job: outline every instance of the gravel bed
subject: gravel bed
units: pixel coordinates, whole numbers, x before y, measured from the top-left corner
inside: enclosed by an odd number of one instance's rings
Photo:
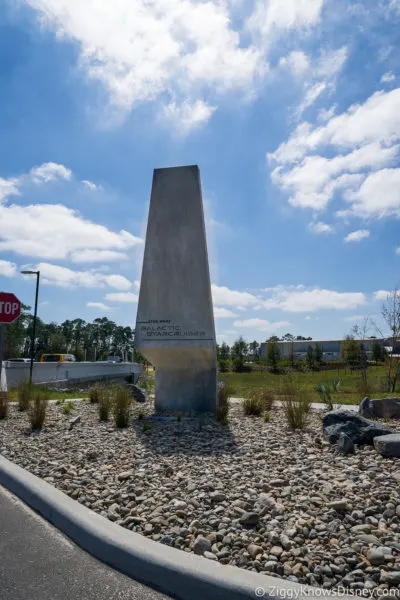
[[[99,424],[96,406],[82,401],[68,417],[57,404],[49,406],[46,426],[41,433],[30,434],[26,416],[11,406],[9,419],[0,422],[0,453],[117,524],[164,544],[227,564],[329,589],[370,590],[374,596],[389,588],[400,592],[400,459],[383,459],[370,447],[359,448],[355,456],[343,456],[322,440],[321,411],[313,411],[308,430],[290,433],[280,408],[273,409],[268,424],[260,418],[244,417],[238,404],[232,405],[229,428],[224,428],[210,418],[177,421],[172,419],[148,420],[152,405],[136,405],[133,409],[133,425],[125,430],[116,430],[112,423]],[[82,420],[69,431],[70,417],[80,414]],[[400,432],[400,422],[390,422],[394,431]]]

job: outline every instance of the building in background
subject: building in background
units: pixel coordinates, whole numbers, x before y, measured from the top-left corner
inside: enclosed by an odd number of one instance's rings
[[[323,355],[323,360],[327,362],[330,361],[338,361],[343,360],[340,351],[343,340],[295,340],[291,341],[277,341],[280,352],[281,359],[288,360],[293,355],[297,359],[305,359],[308,347],[311,346],[314,350],[317,344],[321,348]],[[363,344],[369,359],[371,359],[371,345],[375,340],[383,347],[388,346],[388,340],[381,338],[369,338],[364,340],[360,340]],[[267,343],[261,343],[260,350],[260,356],[261,360],[266,360],[266,351]]]

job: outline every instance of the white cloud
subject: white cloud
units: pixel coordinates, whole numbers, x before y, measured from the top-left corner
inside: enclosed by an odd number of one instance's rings
[[[167,122],[172,124],[179,134],[185,134],[189,131],[208,122],[208,121],[217,108],[209,105],[201,100],[197,100],[192,103],[185,101],[180,104],[173,102],[165,106],[163,110],[163,117]]]
[[[335,114],[337,106],[335,104],[328,109],[323,108],[319,110],[318,115],[318,121],[322,122],[326,122],[330,120]]]
[[[38,12],[42,24],[53,30],[58,38],[77,42],[80,52],[80,66],[92,80],[98,81],[104,85],[109,94],[112,105],[121,111],[128,111],[138,103],[151,101],[160,96],[174,98],[185,101],[189,98],[195,102],[209,89],[216,95],[229,90],[246,91],[253,86],[263,68],[263,57],[259,49],[244,42],[239,32],[232,28],[228,3],[211,0],[207,2],[195,2],[188,0],[115,0],[112,4],[107,0],[87,0],[83,3],[69,0],[25,0],[28,4]]]
[[[388,148],[381,146],[379,142],[372,142],[347,154],[339,154],[332,158],[315,155],[308,156],[285,172],[281,166],[276,167],[272,173],[272,180],[284,190],[291,194],[289,201],[293,206],[314,208],[318,210],[324,209],[333,197],[336,190],[344,188],[347,192],[347,200],[350,200],[350,194],[352,190],[360,190],[360,185],[364,178],[364,169],[378,169],[394,161],[399,152],[400,145],[394,145]],[[354,204],[359,204],[358,197],[354,195],[352,199]]]
[[[104,263],[125,260],[129,257],[125,253],[116,251],[108,250],[101,250],[97,249],[93,250],[85,249],[87,250],[83,250],[72,252],[69,257],[72,262],[77,263]]]
[[[383,83],[390,83],[396,80],[396,76],[393,74],[394,73],[390,71],[382,75],[380,82]]]
[[[63,179],[70,180],[72,176],[72,171],[63,165],[51,162],[42,164],[38,167],[34,167],[30,172],[30,176],[32,180],[36,183],[47,183],[54,180],[59,179]]]
[[[90,308],[95,308],[101,310],[107,311],[111,310],[111,307],[101,302],[88,302],[87,301],[86,306]]]
[[[327,84],[323,81],[321,82],[313,83],[306,86],[304,98],[300,104],[296,112],[298,120],[305,110],[315,103],[318,98],[327,88]]]
[[[41,274],[41,281],[45,284],[58,286],[68,288],[92,288],[109,286],[114,289],[125,290],[131,288],[131,282],[123,276],[116,274],[105,274],[94,270],[88,271],[75,271],[63,266],[42,262],[35,266],[35,270],[39,270]]]
[[[6,201],[10,196],[21,195],[21,186],[28,183],[40,184],[54,181],[58,179],[69,180],[72,178],[72,171],[63,165],[51,162],[48,162],[36,167],[32,168],[28,174],[24,174],[17,177],[6,179],[0,178],[0,203]]]
[[[375,172],[366,177],[359,189],[348,193],[347,200],[352,203],[351,213],[358,216],[365,217],[375,216],[380,218],[394,215],[399,217],[400,213],[400,168],[394,169],[387,168]]]
[[[390,293],[390,291],[384,290],[379,290],[374,293],[375,300],[384,301],[386,301],[388,296]]]
[[[86,187],[92,191],[96,190],[98,187],[97,185],[89,180],[82,180],[82,182],[81,183]]]
[[[350,233],[344,238],[345,243],[354,242],[359,242],[363,239],[367,238],[371,235],[370,234],[369,230],[357,230]]]
[[[268,3],[263,0],[256,0],[254,10],[248,21],[248,26],[251,31],[260,33],[267,43],[273,30],[293,30],[301,28],[308,28],[316,25],[320,19],[324,0],[270,0]]]
[[[400,254],[400,247],[397,247],[396,250],[396,254]]]
[[[72,42],[79,51],[79,66],[90,80],[101,83],[109,95],[111,112],[123,115],[141,103],[159,100],[162,107],[161,111],[175,127],[177,117],[183,116],[185,130],[206,123],[222,96],[234,92],[246,99],[253,97],[268,72],[269,49],[277,47],[277,40],[298,30],[308,30],[319,23],[324,0],[253,0],[249,3],[242,3],[235,0],[151,0],[116,0],[111,3],[107,0],[24,0],[37,13],[41,25],[53,31],[58,39]]]
[[[303,122],[296,129],[287,142],[281,144],[275,152],[268,155],[269,161],[277,163],[272,173],[272,179],[289,197],[289,203],[296,207],[324,210],[337,193],[349,207],[343,211],[338,211],[338,216],[381,217],[400,214],[399,169],[390,167],[397,165],[400,147],[400,112],[397,108],[400,104],[400,88],[386,92],[376,92],[362,104],[352,106],[343,113],[332,117],[323,125],[313,126],[309,123]]]
[[[280,59],[279,63],[279,67],[288,69],[293,75],[297,77],[302,76],[309,71],[310,67],[310,61],[307,55],[303,51],[299,51],[295,50],[297,51],[292,51],[289,55]]]
[[[15,263],[8,261],[4,260],[0,260],[0,276],[9,277],[14,277],[17,273],[17,266]]]
[[[98,262],[124,259],[125,255],[124,251],[143,244],[143,240],[124,230],[113,232],[106,227],[84,218],[77,210],[71,209],[61,204],[7,205],[7,199],[13,195],[21,195],[29,190],[35,184],[50,184],[59,178],[66,181],[72,180],[72,172],[62,165],[50,162],[33,168],[29,172],[12,179],[0,179],[0,251],[12,251],[22,255],[37,258],[65,259],[70,256],[73,262]]]
[[[256,295],[245,292],[232,290],[226,287],[222,287],[212,284],[213,304],[234,307],[238,310],[242,309],[267,310],[277,309],[289,312],[312,312],[324,309],[331,309],[338,310],[353,309],[365,304],[366,300],[365,295],[359,292],[338,292],[334,290],[316,288],[307,288],[303,285],[293,286],[283,286],[279,285],[271,288],[266,288]]]
[[[365,315],[353,315],[344,317],[342,318],[344,319],[342,320],[351,322],[363,320],[365,317]]]
[[[123,230],[117,233],[111,231],[106,227],[92,222],[82,217],[78,211],[66,207],[60,204],[37,204],[25,206],[13,205],[8,206],[0,205],[0,251],[12,251],[25,256],[43,258],[62,259],[67,258],[68,254],[82,250],[106,249],[125,250],[143,244],[142,240]]]
[[[253,295],[247,292],[245,292],[230,290],[229,288],[212,284],[212,293],[213,303],[216,305],[230,306],[237,307],[245,307],[257,305],[260,303],[260,299]]]
[[[257,329],[257,330],[265,332],[267,331],[270,332],[283,327],[289,326],[290,322],[286,321],[270,322],[266,320],[258,318],[252,318],[239,321],[234,321],[233,326],[238,329],[245,328]]]
[[[348,53],[347,47],[342,47],[336,50],[328,52],[322,52],[320,56],[314,60],[310,67],[309,73],[305,72],[304,93],[304,97],[297,109],[296,114],[298,120],[305,110],[314,104],[321,95],[325,92],[332,93],[336,87],[336,80],[344,65],[347,59]]]
[[[334,229],[333,229],[332,225],[319,221],[317,222],[313,222],[309,224],[309,228],[313,233],[320,234],[328,234],[333,233]]]
[[[285,287],[281,286],[266,289],[267,295],[264,299],[263,306],[267,309],[279,309],[289,312],[313,312],[318,310],[327,309],[340,310],[353,309],[366,303],[366,299],[364,294],[359,292],[339,292],[332,290],[316,288],[308,289],[301,285]]]
[[[400,112],[398,108],[400,100],[400,87],[388,92],[378,91],[368,98],[363,104],[353,105],[343,113],[334,117],[325,125],[314,128],[310,123],[301,123],[296,129],[287,142],[281,144],[277,150],[268,156],[280,163],[292,163],[303,157],[309,152],[315,150],[319,147],[330,146],[345,148],[359,147],[372,142],[380,142],[384,145],[390,145],[399,138],[400,126]]]
[[[19,195],[18,179],[6,179],[0,178],[0,203],[5,200],[12,195]]]
[[[138,301],[138,295],[134,293],[130,292],[122,292],[120,293],[110,293],[106,294],[105,298],[107,301],[121,303],[137,303]]]
[[[214,317],[217,318],[233,318],[238,316],[237,314],[230,310],[222,307],[214,307]]]

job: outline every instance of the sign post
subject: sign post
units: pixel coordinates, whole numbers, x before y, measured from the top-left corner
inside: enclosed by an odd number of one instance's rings
[[[17,320],[21,313],[21,303],[13,293],[0,292],[0,392],[1,390],[1,378],[5,338],[5,330],[6,324],[10,324]]]

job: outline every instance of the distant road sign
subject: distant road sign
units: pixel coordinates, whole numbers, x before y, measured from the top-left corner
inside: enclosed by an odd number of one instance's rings
[[[21,312],[21,303],[19,299],[12,293],[0,292],[0,324],[3,323],[9,324],[13,322],[20,316]]]

